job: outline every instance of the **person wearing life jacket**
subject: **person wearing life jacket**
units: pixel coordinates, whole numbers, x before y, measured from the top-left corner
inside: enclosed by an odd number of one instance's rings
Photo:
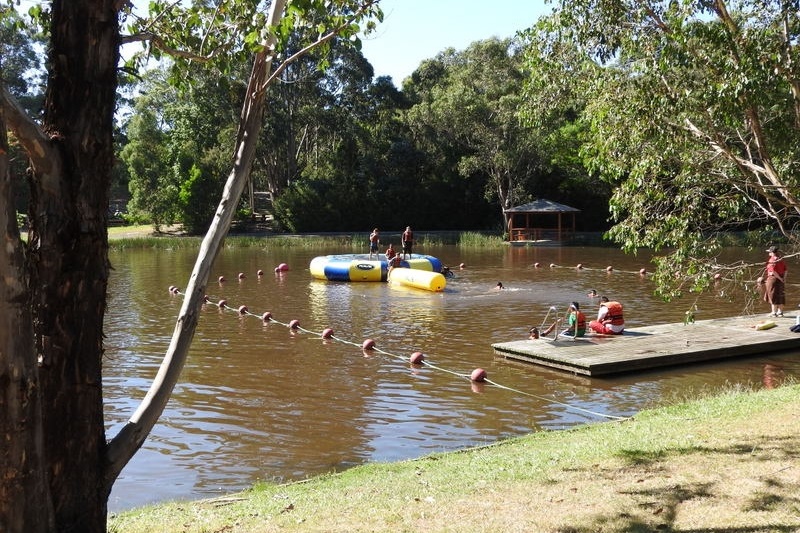
[[[584,337],[586,330],[586,317],[580,310],[578,302],[572,302],[569,307],[569,314],[567,318],[567,328],[560,332],[559,335],[569,337]],[[529,339],[537,339],[541,337],[545,337],[555,329],[562,320],[559,318],[545,330],[540,333],[537,328],[532,328]],[[534,335],[534,330],[536,330]]]
[[[597,320],[591,321],[588,326],[595,332],[601,334],[622,334],[624,330],[624,326],[623,307],[619,302],[611,301],[606,297],[602,295]]]
[[[392,261],[390,260],[396,256],[396,252],[393,247],[393,244],[389,243],[387,250],[385,252],[385,256],[387,260]]]
[[[561,332],[561,336],[580,337],[584,337],[586,330],[586,317],[580,310],[578,302],[571,302],[569,309],[569,313],[567,321],[567,328]]]

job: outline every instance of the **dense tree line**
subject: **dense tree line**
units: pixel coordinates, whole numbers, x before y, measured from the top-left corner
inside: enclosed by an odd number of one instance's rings
[[[569,144],[555,143],[520,119],[525,78],[519,41],[493,39],[474,43],[463,51],[448,49],[421,64],[399,91],[388,77],[374,78],[373,68],[357,49],[334,43],[327,52],[328,69],[317,69],[320,58],[311,54],[287,67],[267,97],[270,114],[261,133],[249,191],[268,191],[274,200],[272,209],[279,227],[291,231],[359,231],[376,226],[401,228],[408,224],[427,229],[504,229],[503,210],[542,196],[586,210],[581,226],[599,231],[606,228],[609,187],[588,187],[588,176],[581,164],[567,164]],[[212,71],[191,70],[194,83],[183,91],[168,82],[167,66],[151,71],[143,81],[125,130],[127,141],[120,155],[129,173],[132,213],[158,224],[180,222],[191,232],[200,233],[208,227],[225,170],[224,150],[230,143],[247,72],[243,65],[224,77]],[[254,204],[246,195],[242,202],[243,217]]]

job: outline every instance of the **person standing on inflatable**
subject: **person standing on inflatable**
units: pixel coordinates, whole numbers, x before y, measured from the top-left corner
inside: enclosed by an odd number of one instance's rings
[[[405,230],[402,235],[402,247],[403,259],[405,259],[407,253],[409,257],[412,256],[413,237],[413,233],[410,226],[407,226]]]
[[[776,317],[782,317],[785,300],[785,280],[787,272],[787,266],[782,256],[782,252],[775,246],[771,246],[767,250],[769,257],[765,267],[765,287],[764,300],[768,302],[771,306],[771,316]]]
[[[601,334],[622,334],[624,330],[624,324],[623,309],[620,303],[615,301],[611,301],[606,297],[602,295],[597,320],[591,321],[588,326],[595,332]]]
[[[378,256],[379,238],[379,233],[378,228],[374,228],[372,232],[369,237],[369,259],[373,259],[373,253],[377,259]]]

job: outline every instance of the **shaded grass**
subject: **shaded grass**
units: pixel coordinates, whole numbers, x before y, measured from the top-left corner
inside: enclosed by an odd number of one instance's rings
[[[115,533],[161,532],[374,531],[432,531],[643,532],[657,531],[756,532],[800,530],[800,387],[795,385],[752,393],[733,389],[713,396],[645,411],[626,421],[603,423],[557,432],[544,431],[484,447],[389,464],[371,464],[289,485],[259,483],[249,491],[213,500],[168,503],[111,517],[108,528]]]

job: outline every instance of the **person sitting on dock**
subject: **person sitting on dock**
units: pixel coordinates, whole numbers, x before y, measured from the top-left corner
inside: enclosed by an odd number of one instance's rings
[[[611,301],[606,297],[602,295],[597,320],[591,321],[588,326],[595,332],[601,334],[611,334],[615,335],[623,333],[624,329],[623,307],[619,302]]]
[[[586,317],[580,310],[578,302],[572,302],[569,307],[569,314],[567,318],[567,328],[559,333],[560,336],[571,337],[584,337],[586,330]],[[555,329],[562,321],[561,317],[555,321],[546,329],[540,333],[536,327],[531,328],[529,339],[537,339],[541,337],[545,337],[555,330]]]

